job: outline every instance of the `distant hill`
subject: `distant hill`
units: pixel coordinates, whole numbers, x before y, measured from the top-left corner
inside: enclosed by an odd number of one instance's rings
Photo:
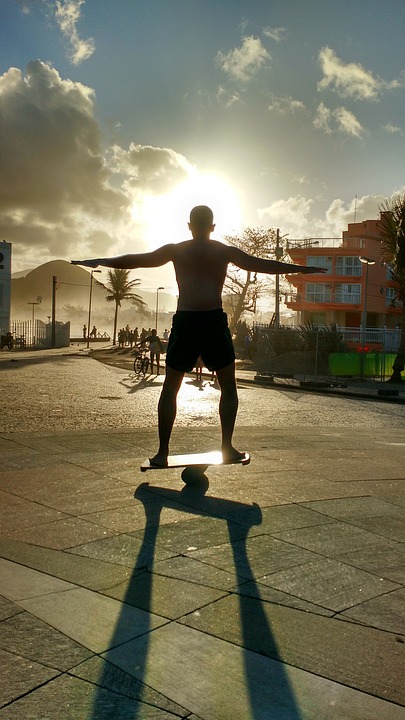
[[[52,278],[56,275],[57,283],[56,305],[59,310],[66,304],[87,308],[89,300],[90,273],[79,266],[75,266],[66,261],[57,260],[48,262],[27,273],[24,277],[12,278],[11,283],[11,312],[13,317],[25,315],[30,318],[30,309],[27,304],[37,301],[38,296],[42,298],[40,305],[36,306],[35,311],[36,316],[45,320],[47,315],[51,314],[52,298]],[[100,303],[105,304],[106,288],[93,276],[93,284],[92,303],[95,307]]]
[[[43,264],[29,272],[23,277],[11,277],[11,317],[13,321],[30,319],[32,315],[32,303],[42,298],[40,304],[35,305],[35,317],[46,322],[52,311],[52,279],[55,275],[57,279],[56,306],[56,319],[63,322],[70,321],[75,333],[79,332],[83,324],[87,322],[90,282],[90,271],[63,260],[55,260]],[[92,304],[92,321],[101,329],[110,331],[114,310],[114,303],[106,301],[107,290],[103,284],[99,282],[96,273],[93,277]],[[153,316],[156,299],[156,294],[152,292],[144,292],[135,288],[134,292],[140,295],[146,304],[146,313],[139,314],[134,306],[129,302],[123,303],[119,318],[119,325],[146,325],[149,318]],[[167,293],[160,293],[159,298],[160,307],[174,312],[176,299]]]

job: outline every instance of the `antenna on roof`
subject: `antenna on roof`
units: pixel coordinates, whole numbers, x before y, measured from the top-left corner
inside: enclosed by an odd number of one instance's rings
[[[357,193],[355,196],[354,213],[354,218],[353,222],[355,223],[356,222],[357,206]]]

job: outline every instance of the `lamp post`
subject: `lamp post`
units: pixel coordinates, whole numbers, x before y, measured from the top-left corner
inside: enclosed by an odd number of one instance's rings
[[[91,313],[92,291],[93,279],[93,274],[96,273],[100,273],[103,271],[95,269],[92,269],[90,275],[90,283],[89,304],[88,317],[87,338],[87,348],[89,348],[90,340],[90,333]]]
[[[35,305],[39,305],[42,301],[42,297],[38,296],[36,301],[26,303],[32,306],[32,323],[31,338],[31,342],[34,347],[36,339],[35,332]]]
[[[279,330],[280,324],[280,278],[279,274],[276,274],[275,279],[275,314],[274,312],[275,327]],[[288,233],[280,238],[280,232],[278,227],[276,233],[276,237],[275,256],[277,261],[281,261],[284,253],[282,246],[280,245],[280,241],[287,237]]]
[[[56,345],[56,301],[57,281],[57,277],[53,275],[52,282],[52,310],[51,308],[52,316],[51,341],[51,346],[53,349]]]
[[[364,379],[364,362],[365,344],[366,338],[367,316],[367,307],[368,285],[368,280],[369,266],[375,264],[375,260],[366,256],[359,256],[359,261],[366,265],[366,273],[364,291],[364,296],[362,318],[362,342],[361,365],[360,376]]]
[[[156,332],[158,335],[157,331],[158,325],[158,320],[159,300],[159,292],[160,290],[164,290],[164,287],[160,286],[157,288],[156,295],[156,303],[155,322],[155,326]]]

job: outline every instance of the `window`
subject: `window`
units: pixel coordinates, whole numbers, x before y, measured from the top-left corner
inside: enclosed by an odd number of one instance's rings
[[[398,298],[396,288],[392,287],[385,288],[385,303],[386,307],[398,308],[402,307],[402,303]]]
[[[339,303],[360,304],[361,300],[361,284],[342,283],[335,286],[335,302]]]
[[[331,285],[323,283],[308,282],[306,285],[306,293],[305,298],[307,302],[330,302],[331,298]]]
[[[357,256],[338,256],[336,259],[336,275],[355,276],[361,276],[362,272],[362,264]]]
[[[329,274],[332,270],[332,257],[322,256],[312,256],[307,258],[307,265],[311,265],[317,267],[326,268]]]

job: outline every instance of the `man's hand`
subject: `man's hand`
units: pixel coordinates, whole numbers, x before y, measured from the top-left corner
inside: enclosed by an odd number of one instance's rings
[[[327,268],[322,268],[315,266],[305,266],[302,271],[303,273],[308,274],[314,274],[319,273],[323,274],[327,272]]]
[[[88,267],[95,268],[100,264],[100,260],[98,259],[90,259],[86,260],[71,260],[71,264],[78,265],[80,265]]]

